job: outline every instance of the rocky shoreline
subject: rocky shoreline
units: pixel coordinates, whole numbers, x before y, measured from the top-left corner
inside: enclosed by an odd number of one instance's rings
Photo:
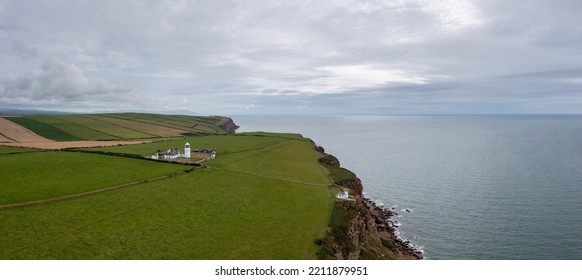
[[[399,214],[392,210],[379,205],[369,198],[363,198],[363,202],[367,209],[369,210],[370,214],[375,221],[379,237],[391,240],[399,252],[399,259],[415,259],[419,260],[424,258],[422,253],[414,244],[407,240],[403,239],[396,234],[398,226],[390,219]]]

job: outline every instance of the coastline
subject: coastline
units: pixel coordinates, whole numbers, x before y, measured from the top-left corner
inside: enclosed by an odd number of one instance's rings
[[[346,200],[336,199],[326,235],[322,240],[315,240],[321,247],[318,255],[319,259],[331,259],[338,260],[347,259],[351,260],[362,259],[375,259],[420,260],[424,259],[422,251],[414,243],[400,237],[397,225],[392,221],[392,217],[397,216],[397,212],[378,203],[364,196],[363,192],[364,188],[361,181],[354,172],[342,167],[339,160],[335,156],[326,153],[324,148],[318,145],[311,139],[300,135],[312,143],[314,149],[320,153],[319,163],[330,172],[329,177],[332,183],[331,188],[335,188],[339,191],[348,191],[350,199]],[[239,127],[230,117],[221,128],[229,133],[235,133]]]
[[[320,164],[329,170],[329,178],[337,189],[344,191],[348,191],[350,199],[336,199],[328,231],[322,242],[319,259],[347,259],[351,260],[362,259],[383,259],[416,260],[424,259],[422,252],[411,242],[400,237],[398,233],[398,228],[391,219],[394,216],[398,215],[394,210],[382,206],[363,195],[363,185],[355,173],[342,167],[339,161],[335,156],[325,153],[324,148],[312,142],[315,149],[323,155],[319,160]]]
[[[417,260],[424,259],[424,255],[417,245],[407,240],[400,237],[398,233],[398,226],[390,219],[399,214],[393,210],[380,205],[371,199],[364,197],[363,199],[366,206],[373,215],[379,219],[378,230],[380,236],[392,240],[395,245],[401,253],[399,259],[410,260]]]

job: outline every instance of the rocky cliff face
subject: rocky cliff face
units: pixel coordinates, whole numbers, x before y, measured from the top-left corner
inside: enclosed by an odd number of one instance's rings
[[[225,123],[220,125],[219,127],[228,133],[231,134],[235,133],[236,129],[240,128],[237,126],[231,118],[228,118],[228,119]]]
[[[347,259],[351,260],[360,259],[422,259],[422,254],[413,247],[409,242],[402,240],[395,234],[396,228],[389,218],[397,213],[378,206],[372,201],[363,197],[362,193],[363,189],[361,182],[354,173],[341,167],[338,159],[325,153],[319,161],[330,170],[330,176],[336,185],[350,192],[351,200],[338,200],[335,205],[328,233],[323,241],[319,256],[320,259]]]

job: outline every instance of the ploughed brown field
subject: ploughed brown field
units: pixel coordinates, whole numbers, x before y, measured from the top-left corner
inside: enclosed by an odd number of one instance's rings
[[[0,145],[7,146],[32,148],[45,149],[81,148],[82,147],[101,147],[148,143],[152,141],[80,141],[58,142],[42,137],[27,129],[3,118],[0,118]]]
[[[1,134],[0,135],[0,143],[6,143],[11,142],[11,140],[5,137]]]

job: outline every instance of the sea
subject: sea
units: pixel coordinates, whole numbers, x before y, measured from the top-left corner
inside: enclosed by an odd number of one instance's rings
[[[363,182],[365,195],[388,208],[394,208],[398,214],[392,219],[399,225],[398,232],[402,238],[410,241],[421,249],[427,259],[505,260],[510,259],[527,260],[582,259],[582,115],[528,115],[446,116],[442,115],[368,116],[241,116],[232,116],[240,128],[238,132],[252,131],[295,132],[311,139],[325,148],[326,152],[338,157],[343,167],[352,170]]]

